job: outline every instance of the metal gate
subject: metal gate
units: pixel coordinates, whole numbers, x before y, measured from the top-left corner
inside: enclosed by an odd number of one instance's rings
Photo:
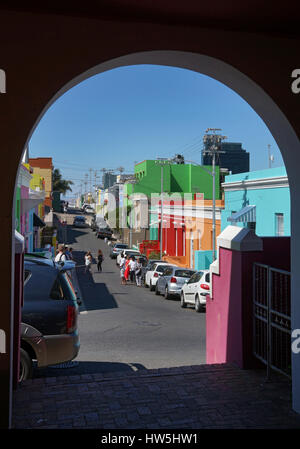
[[[264,264],[255,263],[253,273],[253,347],[255,356],[267,365],[267,375],[269,378],[271,369],[278,371],[291,378],[291,317],[290,272],[273,268]]]

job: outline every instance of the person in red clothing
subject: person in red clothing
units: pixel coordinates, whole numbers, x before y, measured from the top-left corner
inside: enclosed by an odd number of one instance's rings
[[[127,256],[127,259],[125,263],[125,271],[124,276],[126,281],[128,281],[130,273],[130,258],[131,257]]]

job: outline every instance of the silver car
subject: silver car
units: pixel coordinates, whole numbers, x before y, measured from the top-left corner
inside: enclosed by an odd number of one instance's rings
[[[163,294],[166,300],[172,296],[176,296],[180,297],[181,290],[186,281],[188,281],[195,272],[196,271],[187,268],[183,268],[176,266],[172,266],[170,267],[166,267],[162,274],[158,279],[156,284],[155,291],[156,295]]]

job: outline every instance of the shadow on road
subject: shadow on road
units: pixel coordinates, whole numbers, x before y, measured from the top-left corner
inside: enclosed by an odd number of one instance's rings
[[[49,367],[41,368],[34,367],[34,378],[47,377],[70,376],[75,375],[90,374],[105,373],[122,371],[123,372],[133,371],[144,370],[146,369],[144,365],[138,363],[126,364],[128,363],[108,362],[85,361],[85,362],[79,361],[74,367],[64,368]]]
[[[77,243],[77,238],[86,234],[88,232],[84,230],[85,229],[80,230],[70,225],[67,225],[67,230],[66,234],[64,234],[64,230],[62,226],[60,226],[59,231],[59,241],[65,243],[66,243],[69,245],[76,243]],[[67,235],[67,241],[64,241],[64,235]]]
[[[84,310],[88,311],[93,310],[99,310],[117,308],[118,305],[114,297],[107,288],[106,283],[100,281],[103,273],[96,272],[95,276],[99,277],[99,282],[95,282],[91,273],[92,272],[85,272],[84,259],[85,252],[81,251],[74,251],[73,254],[76,261],[77,265],[76,271],[78,280],[83,298],[84,304],[81,306],[80,311]],[[91,268],[94,269],[96,260]]]

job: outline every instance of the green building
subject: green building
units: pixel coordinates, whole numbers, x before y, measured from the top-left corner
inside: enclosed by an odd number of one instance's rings
[[[191,164],[168,164],[163,167],[163,190],[169,194],[177,192],[180,193],[203,193],[205,199],[212,199],[213,189],[212,176],[204,170],[212,171],[212,166],[198,166]],[[146,160],[135,165],[135,175],[138,181],[137,184],[132,185],[132,193],[143,193],[149,197],[154,193],[160,194],[161,190],[161,166],[157,164],[155,160]],[[220,176],[219,167],[216,165],[216,199],[220,199]]]
[[[212,199],[213,193],[213,177],[205,170],[212,171],[212,166],[199,166],[191,164],[174,164],[167,164],[163,166],[163,191],[170,195],[176,193],[182,195],[187,193],[191,194],[200,193],[204,194],[204,199]],[[136,193],[141,193],[147,196],[150,201],[154,194],[160,195],[161,191],[161,166],[154,160],[146,160],[135,165],[134,173],[137,181],[135,184],[127,182],[124,186],[124,195],[123,204],[125,207],[133,205],[129,196]],[[220,171],[218,166],[216,166],[216,199],[221,199],[220,178]],[[154,240],[158,239],[158,227],[150,225],[150,238]],[[157,222],[157,214],[150,214],[150,224]]]

